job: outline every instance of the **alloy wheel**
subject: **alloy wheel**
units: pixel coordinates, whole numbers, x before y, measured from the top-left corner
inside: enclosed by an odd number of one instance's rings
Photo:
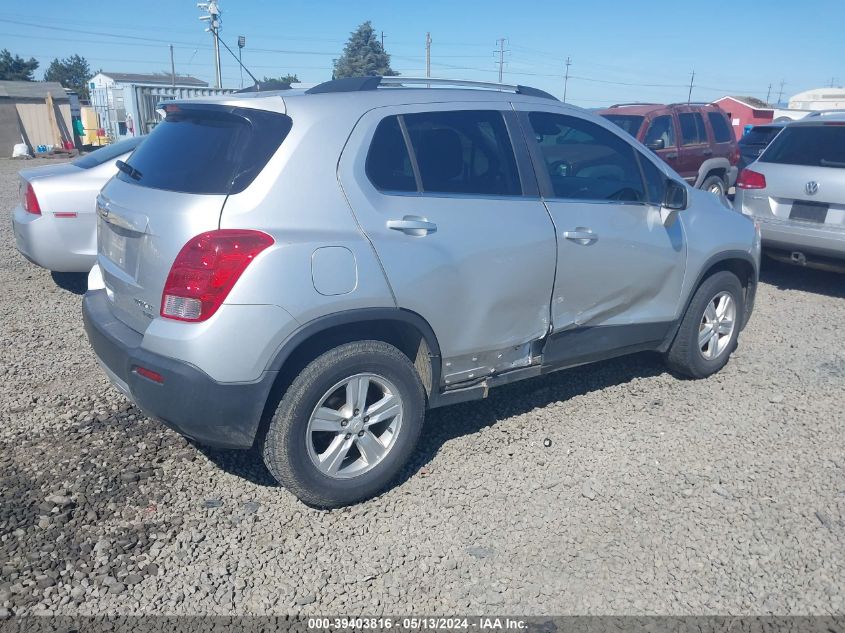
[[[700,353],[707,360],[714,360],[723,354],[731,341],[736,325],[736,302],[730,293],[724,291],[719,293],[709,301],[706,307],[699,326],[698,344]]]
[[[320,400],[309,420],[306,433],[307,452],[314,466],[326,476],[337,479],[347,479],[367,473],[384,460],[394,446],[402,425],[403,403],[396,386],[384,377],[370,373],[360,373],[342,380],[329,389]]]

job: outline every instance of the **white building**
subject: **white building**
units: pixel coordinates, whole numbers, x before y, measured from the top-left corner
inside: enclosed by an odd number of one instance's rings
[[[789,101],[789,108],[797,110],[809,110],[813,111],[839,109],[845,109],[845,88],[836,88],[828,87],[810,90],[792,96]]]
[[[149,133],[159,120],[156,109],[161,101],[230,93],[234,90],[209,88],[207,82],[188,76],[164,74],[149,74],[100,72],[89,80],[91,104],[97,114],[100,127],[104,128],[107,134],[115,139],[129,136]]]

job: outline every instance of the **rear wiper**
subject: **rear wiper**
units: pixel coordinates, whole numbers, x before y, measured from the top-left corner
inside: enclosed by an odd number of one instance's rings
[[[837,161],[833,161],[822,158],[819,163],[823,166],[832,167],[837,167],[841,168],[845,167],[845,162]]]
[[[135,168],[127,163],[121,160],[117,160],[116,165],[118,169],[132,178],[137,181],[141,179],[142,175],[140,171]]]

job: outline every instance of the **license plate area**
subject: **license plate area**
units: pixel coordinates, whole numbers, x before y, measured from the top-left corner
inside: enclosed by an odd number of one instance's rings
[[[805,201],[797,201],[792,204],[790,215],[790,219],[816,223],[825,223],[829,206],[828,204]]]
[[[100,247],[102,255],[122,269],[126,271],[128,267],[127,256],[127,237],[126,233],[123,229],[106,224],[101,232],[101,243]]]

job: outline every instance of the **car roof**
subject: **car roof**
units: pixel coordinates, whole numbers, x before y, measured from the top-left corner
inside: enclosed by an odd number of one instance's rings
[[[410,103],[438,103],[454,101],[477,102],[501,101],[505,103],[518,100],[546,104],[552,103],[562,105],[556,98],[549,94],[531,87],[483,82],[429,78],[424,79],[400,77],[383,78],[379,77],[350,78],[350,84],[345,80],[333,80],[307,90],[295,89],[260,92],[250,91],[166,102],[165,106],[203,103],[264,109],[285,113],[289,104],[297,108],[307,103],[339,103],[345,108],[352,107],[361,111],[385,105],[398,105]],[[412,87],[400,84],[403,80],[409,84],[429,84],[423,87]]]
[[[716,111],[721,110],[716,104],[708,103],[678,103],[666,104],[644,103],[622,103],[613,105],[608,108],[600,110],[597,113],[601,115],[618,115],[645,116],[654,112],[659,111],[686,108]]]

